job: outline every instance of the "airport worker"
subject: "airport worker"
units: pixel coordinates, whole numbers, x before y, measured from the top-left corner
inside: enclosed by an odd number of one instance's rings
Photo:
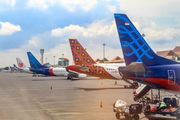
[[[139,100],[139,104],[142,105],[143,105],[143,101],[141,97]]]
[[[161,111],[162,109],[166,109],[167,106],[166,105],[163,101],[158,103],[159,104],[157,108],[158,111]]]

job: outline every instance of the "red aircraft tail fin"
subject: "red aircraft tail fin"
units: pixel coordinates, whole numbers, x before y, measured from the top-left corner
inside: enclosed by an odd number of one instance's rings
[[[74,63],[75,65],[79,65],[83,66],[89,64],[96,64],[96,63],[87,52],[81,45],[78,41],[77,39],[69,39],[69,41],[73,57]]]

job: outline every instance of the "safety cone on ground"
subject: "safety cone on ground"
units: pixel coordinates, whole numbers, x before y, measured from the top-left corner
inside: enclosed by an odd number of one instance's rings
[[[104,107],[102,105],[102,100],[100,103],[100,108]]]
[[[115,80],[115,85],[117,85],[117,80]]]
[[[52,89],[52,86],[49,88]]]
[[[163,90],[163,93],[165,93],[165,90]]]
[[[103,82],[100,83],[103,84]]]

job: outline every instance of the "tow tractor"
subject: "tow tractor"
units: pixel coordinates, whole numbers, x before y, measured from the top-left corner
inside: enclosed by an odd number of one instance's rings
[[[151,87],[150,87],[146,85],[141,85],[135,92],[134,100],[136,101],[144,95],[151,89],[151,99],[144,103],[146,104],[143,104],[145,109],[144,108],[144,113],[145,117],[149,119],[150,120],[178,120],[176,119],[180,120],[180,107],[178,107],[179,103],[179,98],[176,96],[165,96],[161,98],[163,99],[160,99],[160,90],[158,90],[158,95],[155,97],[152,92],[152,91]],[[158,106],[157,104],[161,101],[162,101],[166,104],[167,108],[162,110],[160,110],[159,111]],[[152,97],[154,96],[154,98]]]
[[[134,119],[135,120],[139,120],[139,114],[141,114],[142,110],[142,105],[138,104],[134,104],[128,105],[127,104],[125,101],[120,100],[116,101],[113,105],[113,109],[116,114],[115,115],[117,119],[120,119],[121,116],[123,116],[127,119],[125,120],[130,120]]]
[[[166,105],[167,106],[166,109],[158,110],[158,105],[147,105],[146,108],[148,109],[145,109],[144,113],[146,117],[150,120],[158,120],[156,119],[160,120],[158,119],[167,120],[180,120],[180,108],[178,108],[179,102],[179,98],[178,98],[175,96],[165,96],[161,98],[163,99],[162,100]]]

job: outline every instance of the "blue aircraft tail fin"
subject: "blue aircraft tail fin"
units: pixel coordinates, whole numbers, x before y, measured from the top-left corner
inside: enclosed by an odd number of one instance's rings
[[[31,52],[27,52],[27,53],[29,60],[29,61],[31,68],[37,69],[38,71],[38,69],[47,68],[47,66],[41,65],[39,62],[34,56]]]
[[[117,29],[119,37],[123,52],[126,65],[128,65],[132,62],[142,62],[147,66],[159,65],[168,64],[179,64],[179,62],[173,61],[172,60],[161,57],[154,53],[154,52],[147,43],[135,27],[129,19],[126,14],[114,14],[115,19],[117,27]]]
[[[14,69],[15,70],[17,71],[18,69],[18,67],[14,64],[13,63]]]

